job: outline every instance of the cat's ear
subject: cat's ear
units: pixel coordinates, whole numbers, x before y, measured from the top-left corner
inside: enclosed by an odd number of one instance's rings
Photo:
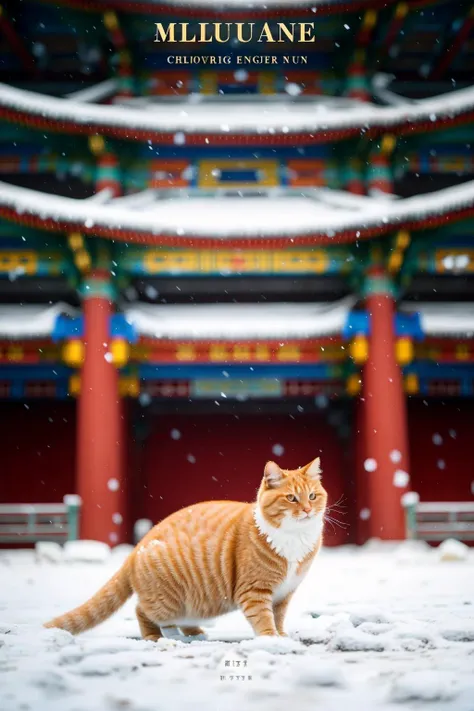
[[[266,483],[269,488],[275,488],[279,486],[283,481],[284,477],[284,473],[277,463],[270,461],[265,465],[264,475],[264,479]]]
[[[306,475],[310,477],[311,479],[316,480],[321,478],[322,471],[320,465],[320,459],[321,458],[317,457],[307,466],[305,471]]]

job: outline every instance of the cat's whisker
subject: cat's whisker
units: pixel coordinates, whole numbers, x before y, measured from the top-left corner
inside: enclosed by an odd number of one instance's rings
[[[336,529],[334,525],[330,519],[325,518],[325,520],[332,528],[334,534],[336,533]]]
[[[348,513],[345,511],[336,510],[330,509],[329,510],[327,509],[325,513],[325,515],[329,515],[333,516],[335,515],[340,516],[338,515],[344,516]]]
[[[333,517],[325,515],[325,520],[336,526],[340,527],[341,529],[345,529],[349,528],[349,524],[345,522],[342,522],[337,519]]]
[[[334,511],[342,513],[344,515],[345,515],[346,509],[346,507],[340,507],[340,505],[333,505],[326,508],[326,511]]]
[[[325,513],[325,518],[330,518],[334,520],[332,521],[338,521],[340,520],[333,515]],[[350,525],[348,523],[344,521],[340,521],[340,523],[342,523],[346,526]]]

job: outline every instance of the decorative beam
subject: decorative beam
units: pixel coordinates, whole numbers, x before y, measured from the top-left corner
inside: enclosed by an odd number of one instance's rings
[[[14,25],[7,16],[4,9],[0,4],[0,32],[6,39],[9,45],[19,59],[24,69],[35,74],[37,73],[37,67],[33,58],[28,50],[24,41],[15,29]]]
[[[133,86],[134,81],[132,68],[131,53],[128,47],[127,37],[121,27],[116,13],[112,10],[107,10],[104,14],[103,19],[104,25],[115,50],[118,59],[117,78],[119,91],[118,89],[117,97],[130,97],[134,95]]]
[[[314,18],[314,8],[311,2],[285,5],[285,0],[273,8],[263,4],[262,9],[249,8],[244,5],[243,9],[229,7],[225,8],[213,6],[205,2],[201,5],[190,6],[176,2],[148,2],[141,0],[74,0],[41,0],[46,3],[78,8],[84,11],[98,12],[107,9],[144,14],[160,15],[202,19],[207,18],[251,20],[259,18],[263,20],[285,17],[291,18],[309,16]],[[320,0],[317,7],[318,16],[337,15],[344,13],[360,11],[366,9],[383,9],[397,0],[348,0],[344,1]],[[418,6],[422,6],[432,4],[434,0],[407,0]]]
[[[474,7],[472,7],[466,17],[463,18],[461,27],[455,31],[450,45],[445,48],[440,55],[430,74],[430,79],[434,80],[442,78],[445,73],[449,68],[467,40],[474,25]]]
[[[409,7],[407,2],[403,1],[402,2],[398,2],[395,8],[383,43],[386,51],[388,51],[394,41],[398,36],[405,22],[406,17],[409,11]]]

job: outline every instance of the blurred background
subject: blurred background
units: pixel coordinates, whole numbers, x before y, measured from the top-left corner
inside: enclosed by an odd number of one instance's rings
[[[474,539],[474,468],[470,442],[474,426],[474,16],[470,2],[437,1],[284,3],[251,12],[254,23],[315,22],[315,44],[213,44],[179,47],[154,42],[155,22],[249,22],[249,9],[236,3],[218,11],[203,2],[187,6],[140,1],[5,0],[0,9],[0,404],[2,443],[0,474],[0,544],[27,545],[39,540],[96,539],[113,545],[132,541],[148,524],[200,499],[254,499],[267,459],[293,469],[320,455],[335,520],[327,525],[326,544],[363,543],[369,538]],[[277,55],[276,66],[239,65],[237,56]],[[225,65],[205,65],[205,56],[229,57]],[[169,64],[168,57],[178,55],[195,63]]]

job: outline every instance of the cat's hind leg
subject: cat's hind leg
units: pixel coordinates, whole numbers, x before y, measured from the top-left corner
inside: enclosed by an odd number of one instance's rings
[[[207,641],[207,634],[199,627],[195,626],[180,626],[178,627],[174,625],[161,625],[162,632],[165,638],[183,642],[185,643],[195,641]]]
[[[136,614],[140,629],[143,639],[150,641],[156,641],[163,637],[160,627],[150,620],[143,611],[141,607],[137,604],[136,610]]]
[[[188,636],[194,636],[203,635],[205,634],[204,630],[200,627],[196,626],[180,626],[181,632],[182,630],[183,635]]]
[[[197,626],[180,626],[180,629],[185,638],[182,641],[188,642],[195,641],[207,641],[208,637],[205,631],[201,627]]]

